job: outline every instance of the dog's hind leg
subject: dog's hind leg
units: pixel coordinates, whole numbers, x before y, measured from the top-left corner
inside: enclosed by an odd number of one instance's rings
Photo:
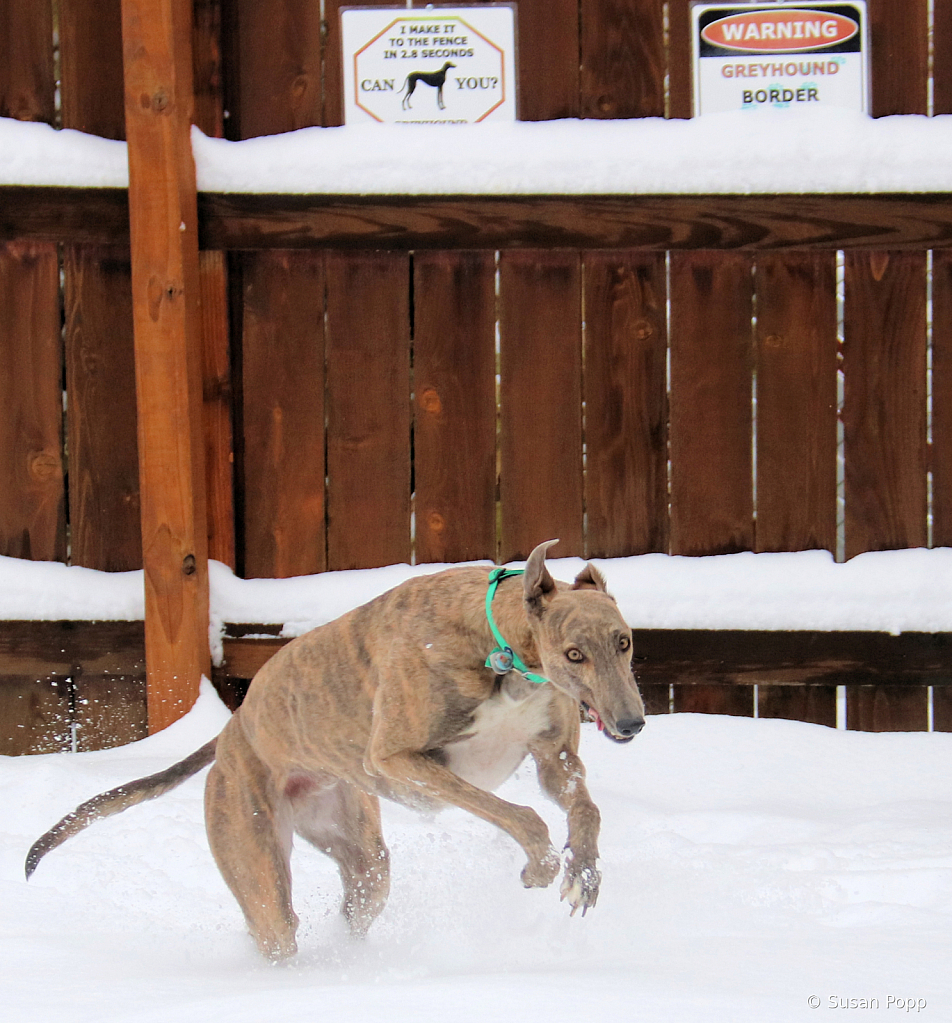
[[[292,834],[291,806],[284,794],[277,792],[271,774],[254,752],[243,732],[236,713],[220,736],[216,761],[207,779],[205,798],[206,825],[210,846],[221,873],[240,905],[252,936],[262,954],[273,960],[295,955],[298,920],[291,903],[290,857]]]
[[[337,862],[344,889],[342,911],[355,935],[363,936],[386,905],[390,884],[389,853],[382,837],[379,800],[345,782],[339,782],[330,789],[307,791],[293,798],[295,831]]]

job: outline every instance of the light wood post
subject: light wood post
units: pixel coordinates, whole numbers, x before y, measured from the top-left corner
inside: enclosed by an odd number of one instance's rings
[[[149,730],[154,733],[181,717],[195,701],[201,674],[209,674],[207,545],[203,453],[198,248],[195,170],[190,145],[193,99],[191,52],[191,5],[189,0],[122,0],[125,101],[130,176],[129,193],[143,555],[145,574],[145,616]]]

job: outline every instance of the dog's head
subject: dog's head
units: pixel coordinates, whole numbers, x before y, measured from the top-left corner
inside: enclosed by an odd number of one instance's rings
[[[579,573],[571,587],[559,587],[545,565],[546,550],[558,541],[548,541],[535,548],[528,559],[523,577],[525,606],[542,666],[542,673],[558,688],[572,697],[588,710],[608,737],[617,742],[629,742],[644,726],[644,707],[632,670],[632,633],[607,590],[601,573],[590,563]]]

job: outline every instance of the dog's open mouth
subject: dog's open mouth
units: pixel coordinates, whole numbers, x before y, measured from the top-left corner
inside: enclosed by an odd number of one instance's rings
[[[595,722],[598,728],[603,734],[614,742],[621,744],[631,742],[635,735],[625,736],[621,736],[617,735],[609,728],[604,723],[597,710],[592,706],[582,701],[581,705],[588,719]]]

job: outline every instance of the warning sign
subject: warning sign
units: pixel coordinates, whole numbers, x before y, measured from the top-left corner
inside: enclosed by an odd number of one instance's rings
[[[340,15],[343,52],[344,120],[348,123],[476,123],[492,120],[515,120],[515,21],[512,3],[448,7],[405,8],[343,8]]]
[[[788,109],[843,107],[866,113],[868,108],[868,57],[866,1],[857,0],[847,3],[807,3],[766,3],[732,4],[699,2],[692,5],[692,35],[695,115],[729,110]]]

